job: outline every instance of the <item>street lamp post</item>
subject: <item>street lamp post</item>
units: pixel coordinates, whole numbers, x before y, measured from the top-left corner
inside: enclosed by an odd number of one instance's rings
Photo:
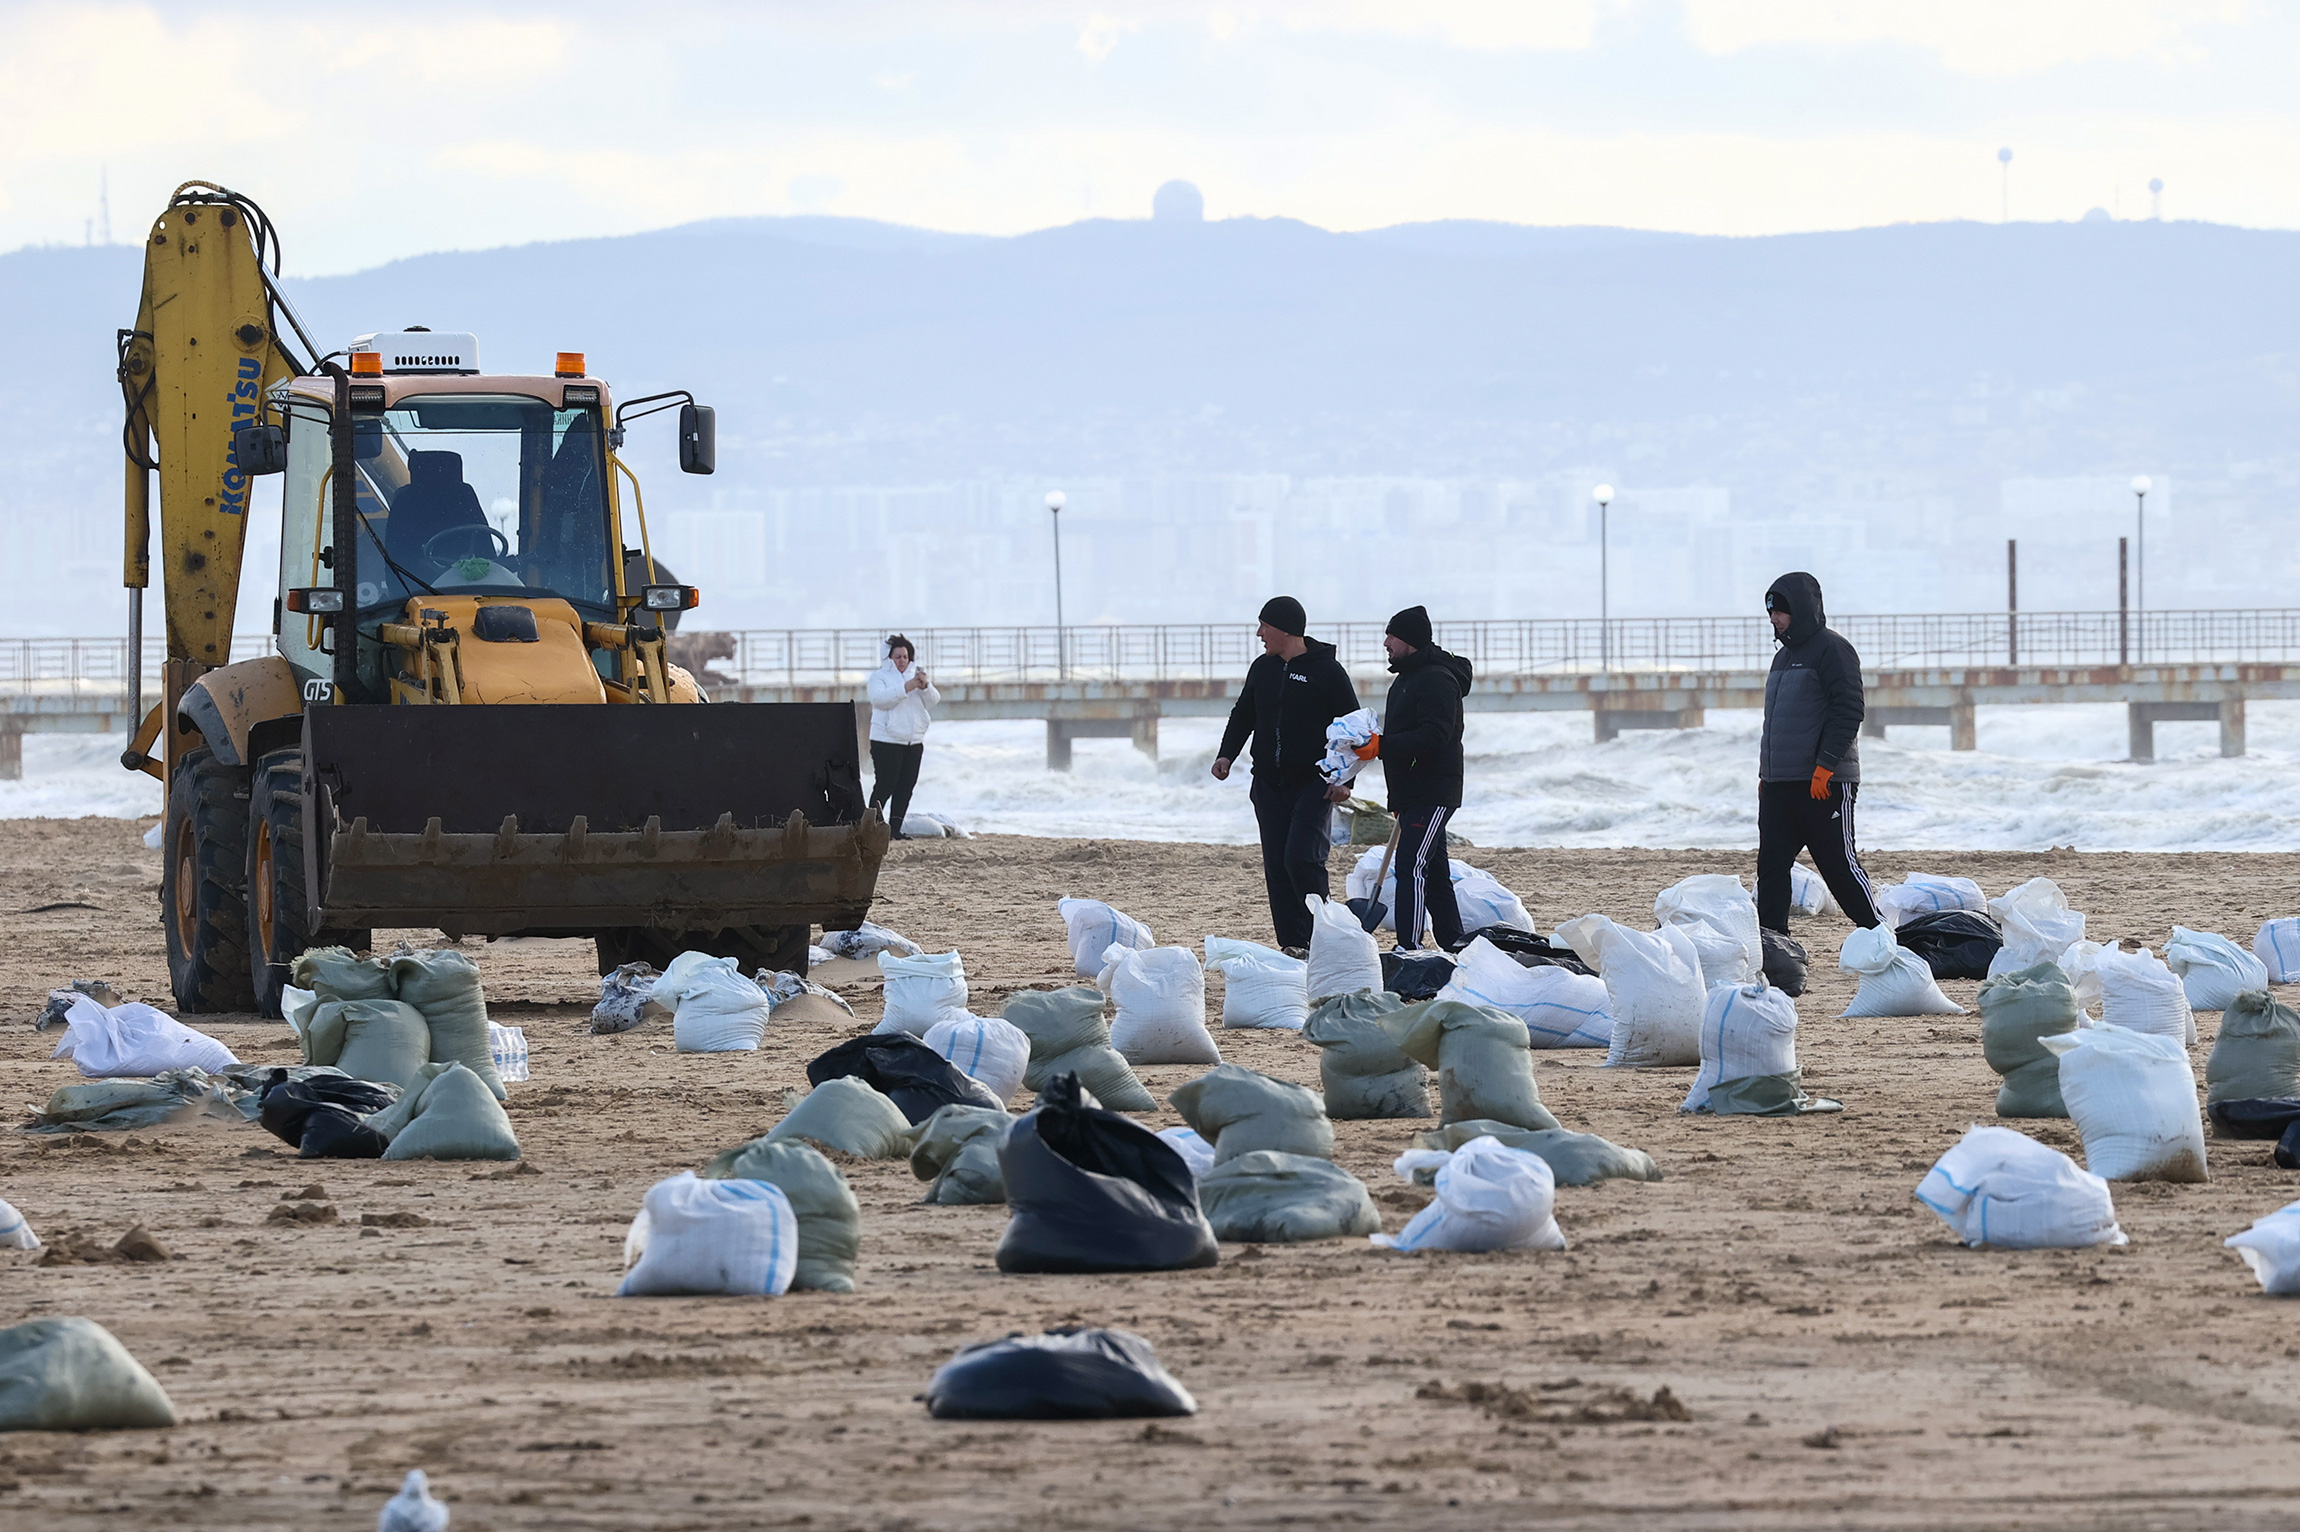
[[[1599,484],[1593,491],[1593,497],[1600,508],[1601,522],[1601,652],[1603,666],[1608,674],[1611,670],[1611,652],[1609,610],[1609,506],[1615,490],[1610,484]]]
[[[1067,647],[1063,608],[1061,551],[1060,547],[1059,514],[1066,504],[1066,495],[1058,490],[1046,494],[1044,502],[1049,511],[1052,524],[1053,540],[1058,668],[1059,678],[1067,680]]]
[[[2145,499],[2152,487],[2152,480],[2144,474],[2133,478],[2131,488],[2136,497],[2135,558],[2135,588],[2134,607],[2136,628],[2134,650],[2136,661],[2145,662],[2145,558],[2144,519]]]

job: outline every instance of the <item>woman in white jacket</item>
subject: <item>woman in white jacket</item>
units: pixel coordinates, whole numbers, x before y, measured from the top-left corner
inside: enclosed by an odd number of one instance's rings
[[[887,819],[897,839],[907,839],[902,827],[920,771],[924,739],[930,725],[930,710],[941,698],[923,670],[915,665],[915,648],[905,635],[893,634],[886,641],[886,661],[867,678],[867,694],[871,706],[870,747],[875,780],[870,799],[872,809],[888,806]]]

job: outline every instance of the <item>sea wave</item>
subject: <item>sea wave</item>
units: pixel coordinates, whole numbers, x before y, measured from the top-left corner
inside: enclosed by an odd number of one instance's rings
[[[1951,752],[1945,728],[1895,728],[1886,740],[1863,739],[1859,839],[1877,849],[2300,850],[2300,703],[2263,702],[2249,706],[2249,754],[2222,759],[2213,723],[2158,724],[2156,764],[2127,762],[2123,709],[2079,706],[2004,707],[1980,712],[1980,751]],[[1760,719],[1754,712],[1712,711],[1704,729],[1632,732],[1598,745],[1586,714],[1473,715],[1467,729],[1467,802],[1454,824],[1475,843],[1498,846],[1743,848],[1756,844],[1754,763]],[[1164,719],[1155,762],[1124,740],[1076,741],[1071,772],[1046,769],[1044,725],[1032,722],[938,723],[930,736],[915,805],[978,833],[1240,843],[1256,838],[1244,765],[1224,784],[1208,774],[1222,728],[1219,719]],[[160,812],[159,784],[118,767],[122,736],[27,735],[22,781],[0,782],[0,817],[103,815],[134,819]],[[1369,771],[1360,789],[1380,797],[1379,767]]]

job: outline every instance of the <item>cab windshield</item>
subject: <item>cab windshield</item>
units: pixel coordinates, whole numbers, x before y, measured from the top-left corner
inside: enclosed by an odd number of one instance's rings
[[[595,409],[556,409],[541,400],[523,396],[443,395],[405,398],[386,412],[354,417],[354,455],[358,466],[357,605],[364,610],[424,594],[497,592],[558,595],[580,605],[613,608],[612,566],[601,435]]]

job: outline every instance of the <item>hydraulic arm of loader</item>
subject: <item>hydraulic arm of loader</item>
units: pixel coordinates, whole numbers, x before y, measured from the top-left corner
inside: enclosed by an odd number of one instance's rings
[[[118,376],[126,404],[124,584],[128,589],[130,683],[141,710],[143,591],[151,581],[151,481],[158,476],[167,658],[158,706],[142,720],[126,764],[167,780],[179,754],[179,732],[170,726],[184,688],[201,674],[229,662],[253,478],[235,461],[234,431],[258,422],[265,389],[302,371],[274,331],[274,315],[288,312],[272,279],[278,260],[277,241],[264,214],[245,198],[205,182],[189,182],[178,188],[147,238],[143,285],[135,327],[119,334]]]

